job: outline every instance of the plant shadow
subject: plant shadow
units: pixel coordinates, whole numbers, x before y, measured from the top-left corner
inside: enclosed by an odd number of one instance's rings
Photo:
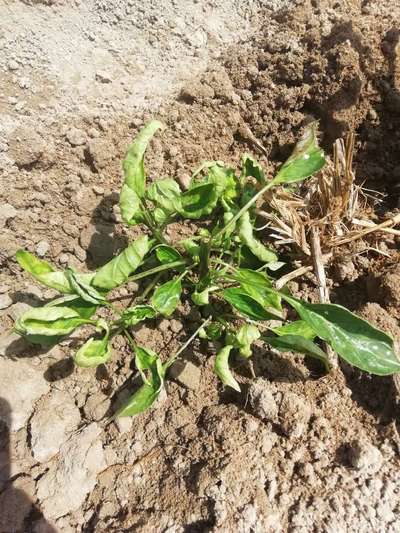
[[[94,230],[90,238],[90,241],[85,251],[87,255],[86,262],[86,266],[90,269],[95,269],[111,260],[113,256],[127,246],[128,240],[126,236],[116,231],[116,227],[115,216],[113,210],[114,205],[118,204],[119,196],[116,192],[103,197],[95,208],[92,213],[91,220]]]

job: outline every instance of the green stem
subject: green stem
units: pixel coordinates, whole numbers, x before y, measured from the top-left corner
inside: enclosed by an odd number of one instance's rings
[[[201,329],[207,325],[211,320],[211,317],[208,317],[196,330],[189,338],[173,356],[164,364],[164,368],[167,369],[176,361],[179,356],[189,345],[196,337]]]
[[[180,266],[185,266],[188,264],[184,261],[180,260],[179,261],[175,261],[170,263],[160,265],[146,271],[129,277],[129,281],[135,281],[143,278],[153,274],[168,270],[173,269]]]
[[[226,232],[226,230],[240,218],[257,200],[260,197],[269,189],[277,183],[273,180],[269,182],[249,200],[230,220],[226,223],[224,227],[219,230],[213,237],[212,240],[215,240]]]

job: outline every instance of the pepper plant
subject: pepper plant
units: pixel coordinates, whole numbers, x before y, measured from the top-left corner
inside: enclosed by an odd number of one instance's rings
[[[130,416],[138,414],[151,406],[162,390],[169,368],[195,336],[223,342],[223,347],[215,356],[214,370],[224,385],[240,391],[240,387],[230,367],[230,356],[236,352],[236,357],[246,359],[252,357],[252,344],[257,341],[279,350],[301,353],[319,359],[329,371],[329,361],[321,345],[324,340],[343,359],[361,370],[382,376],[400,371],[400,363],[396,356],[392,338],[337,304],[312,304],[290,295],[287,289],[275,290],[273,281],[274,271],[282,266],[275,252],[257,238],[255,229],[256,203],[268,190],[303,180],[320,170],[325,165],[325,155],[318,145],[316,122],[309,125],[289,158],[271,180],[266,177],[260,165],[249,154],[242,157],[240,173],[220,162],[206,162],[193,174],[189,188],[183,192],[175,180],[167,178],[147,184],[144,166],[145,150],[154,133],[163,127],[159,121],[151,121],[139,134],[129,148],[123,164],[124,180],[120,196],[120,208],[123,221],[129,226],[141,224],[145,232],[108,263],[91,273],[80,273],[71,268],[61,271],[26,251],[20,249],[16,255],[18,263],[39,282],[58,291],[62,295],[42,307],[29,310],[16,321],[14,330],[34,343],[51,345],[65,338],[81,325],[91,326],[94,334],[75,352],[74,361],[80,367],[93,367],[107,363],[112,356],[111,340],[120,333],[126,337],[134,353],[136,367],[144,383],[115,415]],[[198,307],[204,319],[197,330],[177,353],[164,361],[153,350],[137,344],[131,328],[139,323],[173,315],[183,298],[189,299],[192,305]],[[145,291],[136,297],[136,304],[120,311],[109,301],[113,290],[130,281],[150,278]],[[172,244],[164,231],[171,222],[186,220],[202,220],[202,227],[191,237]],[[298,319],[290,322],[285,319],[284,306],[289,306],[297,313]],[[111,319],[96,318],[96,312],[102,307],[109,308]]]

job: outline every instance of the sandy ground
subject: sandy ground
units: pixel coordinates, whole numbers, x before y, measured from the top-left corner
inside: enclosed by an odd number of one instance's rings
[[[152,144],[147,159],[151,179],[168,174],[182,180],[204,159],[221,159],[236,166],[242,153],[251,151],[269,172],[286,157],[305,120],[319,118],[324,148],[331,154],[331,141],[351,129],[356,131],[355,177],[387,197],[375,210],[376,219],[398,210],[400,167],[400,65],[398,21],[400,6],[370,1],[281,1],[139,2],[135,0],[31,1],[0,4],[0,232],[0,532],[128,531],[181,533],[202,531],[393,532],[400,530],[398,400],[391,378],[374,378],[345,367],[329,377],[297,354],[280,355],[257,348],[253,362],[258,379],[240,376],[246,392],[240,396],[223,390],[212,372],[213,349],[197,342],[185,356],[193,365],[185,378],[168,381],[166,393],[152,411],[137,418],[106,424],[105,419],[132,390],[132,356],[122,339],[115,339],[113,361],[96,371],[74,368],[71,355],[82,340],[82,333],[49,350],[34,348],[9,332],[14,320],[25,310],[53,297],[55,292],[34,284],[17,266],[13,253],[22,246],[61,267],[69,265],[85,271],[105,262],[136,233],[121,227],[117,204],[121,180],[120,164],[127,144],[146,120],[157,115],[168,127]],[[399,337],[398,240],[392,235],[366,240],[337,254],[328,273],[332,297]],[[185,341],[200,319],[183,305],[177,316],[136,329],[135,338],[165,356]],[[293,284],[292,290],[312,300],[318,296],[314,277],[309,276]],[[183,229],[178,225],[170,230],[178,235]]]

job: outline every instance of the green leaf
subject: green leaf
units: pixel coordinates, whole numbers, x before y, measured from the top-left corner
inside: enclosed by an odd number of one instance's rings
[[[214,209],[218,201],[218,197],[214,183],[205,183],[207,184],[196,185],[181,195],[181,204],[182,206],[179,211],[182,216],[192,219],[198,219],[205,215],[210,214]]]
[[[163,209],[167,213],[171,213],[178,212],[181,207],[181,202],[180,197],[182,193],[177,182],[171,179],[166,179],[162,180],[159,180],[153,183],[148,189],[146,195],[156,206]]]
[[[300,336],[307,339],[312,340],[316,337],[316,333],[314,331],[309,325],[308,323],[303,320],[298,320],[285,325],[281,326],[271,329],[275,334],[279,336],[288,335],[293,335]]]
[[[147,236],[141,236],[132,243],[121,253],[99,269],[93,278],[92,285],[105,289],[109,289],[110,290],[126,282],[131,274],[136,270],[151,247]]]
[[[55,307],[49,307],[35,308],[31,309],[22,315],[15,323],[14,328],[20,335],[42,335],[46,336],[65,335],[69,334],[80,325],[94,322],[81,318],[75,310],[65,307]]]
[[[237,281],[240,283],[241,287],[244,291],[255,299],[265,308],[272,308],[281,311],[282,307],[280,294],[274,289],[270,280],[265,273],[254,271],[250,269],[243,269],[237,269],[233,277]]]
[[[121,315],[121,319],[126,327],[133,326],[142,321],[148,318],[153,318],[156,316],[156,312],[151,306],[147,305],[138,305],[131,308],[126,309]]]
[[[223,290],[223,297],[238,311],[242,314],[254,320],[268,320],[275,319],[276,316],[266,311],[260,303],[246,293],[240,288],[231,288]]]
[[[74,292],[64,272],[56,271],[48,262],[39,259],[32,254],[24,250],[18,250],[16,253],[16,258],[20,266],[34,277],[39,282],[46,286],[54,289],[62,293],[72,293]]]
[[[158,287],[155,291],[151,300],[152,305],[156,311],[165,316],[170,316],[176,308],[179,303],[182,290],[181,278],[176,278],[169,281]]]
[[[100,294],[97,290],[88,283],[80,276],[71,269],[67,269],[66,275],[71,286],[75,293],[79,295],[82,299],[90,303],[98,305],[105,302],[104,296]]]
[[[158,259],[160,263],[165,264],[181,260],[182,258],[181,254],[175,249],[173,247],[165,245],[160,245],[162,246],[157,247],[156,252],[157,259]]]
[[[238,220],[238,233],[240,241],[250,249],[253,254],[265,263],[276,262],[278,258],[276,254],[272,251],[267,248],[259,241],[254,237],[253,232],[253,228],[250,219],[250,215],[247,210]]]
[[[77,312],[81,318],[88,319],[92,317],[96,310],[98,306],[90,303],[82,299],[80,296],[74,294],[72,295],[66,295],[62,297],[56,299],[46,304],[45,307],[67,307]]]
[[[149,370],[153,368],[156,364],[156,362],[159,357],[155,352],[148,348],[143,347],[136,345],[135,348],[135,365],[141,375],[142,379],[146,384],[151,385],[151,381],[148,380],[145,373],[145,370]]]
[[[279,337],[263,337],[263,340],[275,348],[283,352],[288,351],[301,353],[312,357],[322,361],[326,369],[329,370],[329,361],[324,351],[316,344],[311,340],[299,335],[286,334]]]
[[[233,376],[229,368],[229,356],[233,346],[228,345],[223,348],[217,353],[215,361],[214,370],[215,374],[219,377],[223,384],[232,388],[238,392],[241,392],[240,386],[236,380]]]
[[[120,204],[122,219],[129,224],[136,223],[137,215],[141,218],[140,210],[141,208],[140,198],[144,196],[146,184],[146,179],[144,167],[144,155],[149,142],[157,130],[164,127],[159,121],[154,120],[147,124],[140,132],[133,143],[129,146],[126,157],[123,163],[124,177],[125,178],[120,197]]]
[[[350,364],[367,372],[378,375],[389,375],[400,371],[400,362],[395,353],[393,339],[388,335],[352,313],[343,307],[335,304],[310,304],[281,293],[282,297],[296,310],[300,317],[316,332],[319,337],[329,343],[338,354]]]
[[[262,168],[258,162],[248,154],[245,154],[242,158],[242,169],[241,178],[254,177],[260,184],[265,185],[265,177],[264,172]]]
[[[235,337],[235,347],[237,347],[241,356],[247,358],[252,355],[251,344],[256,341],[260,337],[260,333],[258,329],[255,325],[249,324],[244,324],[239,330]]]
[[[135,347],[135,362],[145,382],[127,402],[116,414],[117,417],[133,416],[143,412],[151,406],[157,398],[163,387],[166,369],[166,365],[162,365],[161,361],[158,355],[147,348],[139,347]],[[147,377],[143,371],[150,370],[150,375]]]
[[[317,134],[318,122],[313,122],[307,126],[301,139],[298,141],[292,154],[283,165],[273,181],[274,184],[283,183],[290,183],[302,180],[310,176],[322,168],[326,163],[324,153],[318,146]]]
[[[150,408],[155,401],[158,397],[160,392],[156,386],[145,384],[143,384],[116,413],[115,417],[125,417],[134,416],[143,412]]]
[[[181,243],[186,253],[187,253],[194,259],[198,260],[199,258],[200,251],[200,247],[193,239],[189,238],[184,240]]]

